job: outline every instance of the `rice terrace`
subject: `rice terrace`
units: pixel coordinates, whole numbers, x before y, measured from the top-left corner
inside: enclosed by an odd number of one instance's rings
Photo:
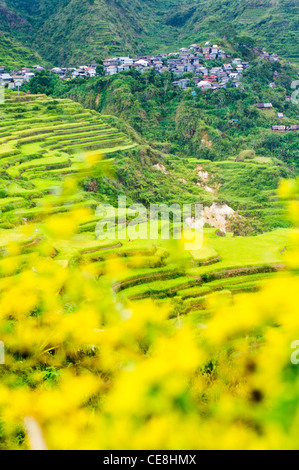
[[[0,238],[0,450],[101,450],[100,465],[157,465],[174,463],[199,465],[202,450],[298,450],[299,320],[298,296],[299,276],[299,167],[297,82],[298,74],[297,2],[282,0],[212,2],[158,1],[151,8],[146,1],[117,2],[76,0],[48,3],[44,0],[0,2]]]
[[[82,191],[69,200],[55,198],[55,190],[66,176],[77,174],[84,165],[84,152],[90,153],[99,149],[110,159],[117,158],[119,153],[136,146],[128,137],[109,124],[113,118],[99,116],[68,100],[52,100],[44,96],[17,96],[13,94],[6,101],[1,118],[1,179],[6,194],[2,196],[1,238],[6,242],[13,237],[17,227],[30,221],[41,222],[45,215],[65,213],[71,209],[86,207],[95,211],[98,201]],[[105,260],[120,259],[130,271],[129,277],[121,278],[114,288],[124,296],[135,299],[151,297],[162,299],[173,298],[174,304],[178,304],[182,313],[192,310],[192,303],[197,306],[204,295],[215,290],[228,289],[235,291],[255,290],[262,280],[282,268],[282,252],[288,242],[287,229],[281,229],[249,239],[229,236],[222,240],[215,234],[217,229],[205,229],[205,248],[186,255],[187,269],[182,269],[163,240],[156,246],[142,240],[118,242],[97,241],[95,231],[97,219],[92,218],[79,225],[78,234],[73,246],[58,249],[55,259],[70,262],[74,257],[94,262],[99,275],[105,273]],[[41,240],[37,237],[26,241],[30,251],[30,242],[35,246]],[[21,112],[22,113],[17,121],[13,120],[13,113]],[[61,107],[64,113],[57,116],[57,107]],[[45,204],[52,205],[51,209],[45,210]]]

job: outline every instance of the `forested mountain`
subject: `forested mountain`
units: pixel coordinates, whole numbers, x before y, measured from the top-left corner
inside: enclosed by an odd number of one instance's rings
[[[168,51],[179,46],[210,39],[215,40],[226,38],[231,41],[241,32],[253,37],[257,45],[265,46],[295,62],[298,58],[298,0],[145,0],[10,0],[4,1],[0,0],[0,31],[7,37],[20,42],[33,51],[37,51],[45,59],[59,65],[98,60],[98,58],[113,55],[141,53],[152,53],[163,50]],[[0,54],[0,60],[4,57],[1,47]]]

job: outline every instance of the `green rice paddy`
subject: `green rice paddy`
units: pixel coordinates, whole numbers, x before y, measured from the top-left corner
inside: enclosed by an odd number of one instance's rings
[[[126,150],[137,146],[125,134],[109,124],[109,117],[104,117],[95,112],[86,110],[70,100],[56,100],[40,95],[22,95],[18,98],[17,93],[9,93],[5,104],[0,107],[0,252],[6,244],[14,240],[22,240],[24,251],[19,257],[16,270],[8,275],[17,275],[20,263],[24,264],[34,251],[34,247],[43,237],[42,220],[45,214],[63,214],[75,207],[88,207],[94,211],[101,200],[100,195],[82,190],[67,200],[57,197],[60,185],[66,177],[71,177],[84,168],[86,155],[99,150],[109,159],[118,159]],[[153,301],[169,303],[172,316],[186,313],[204,316],[206,298],[215,292],[224,291],[233,294],[255,291],[270,277],[283,268],[283,257],[289,246],[289,229],[279,229],[261,235],[248,237],[235,237],[231,234],[221,237],[217,236],[215,228],[204,228],[204,246],[193,252],[185,251],[179,241],[169,240],[133,240],[128,237],[124,239],[100,240],[96,238],[95,229],[99,218],[95,215],[88,221],[82,221],[77,234],[68,242],[56,241],[54,259],[60,263],[93,263],[97,276],[111,281],[116,298],[129,303],[152,297]],[[21,228],[33,221],[37,227],[36,238],[24,239]],[[0,289],[8,274],[0,273]],[[226,164],[215,163],[215,174]],[[119,267],[116,272],[110,269],[113,264]],[[149,229],[145,222],[143,231]]]

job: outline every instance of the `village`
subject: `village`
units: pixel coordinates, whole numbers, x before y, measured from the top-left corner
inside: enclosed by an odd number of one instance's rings
[[[225,87],[230,79],[234,87],[239,87],[243,72],[250,64],[238,58],[234,59],[217,45],[212,45],[208,43],[203,47],[196,44],[192,44],[189,49],[182,47],[178,53],[160,54],[156,56],[144,56],[133,59],[127,57],[121,58],[106,59],[103,63],[107,75],[113,75],[121,71],[128,70],[133,67],[142,73],[148,70],[152,69],[157,73],[171,72],[178,79],[173,82],[173,86],[185,89],[190,88],[191,80],[202,90],[210,89],[214,90],[220,88]],[[221,60],[228,59],[228,63],[224,63],[220,66],[209,67],[200,63],[209,60]],[[188,78],[184,76],[186,73],[190,74]]]
[[[76,78],[90,79],[100,75],[110,76],[133,69],[143,73],[151,69],[158,74],[162,74],[168,70],[177,79],[172,82],[173,87],[185,90],[191,89],[196,95],[196,88],[203,92],[209,90],[216,91],[222,88],[226,88],[229,82],[235,89],[240,86],[244,70],[250,67],[250,63],[238,58],[233,58],[217,45],[206,42],[204,46],[193,44],[188,48],[181,48],[178,52],[168,53],[162,53],[152,56],[139,56],[135,58],[125,57],[117,57],[103,60],[100,68],[98,63],[76,67],[56,67],[48,70],[52,73],[58,75],[60,79],[69,81]],[[18,71],[10,72],[0,65],[0,82],[12,90],[19,88],[30,81],[36,74],[45,69],[39,65],[35,65],[30,68],[26,67]],[[261,59],[279,63],[280,59],[277,54],[270,54],[263,50],[254,47],[256,53]],[[271,127],[273,132],[283,132],[299,130],[299,125],[286,126],[282,125],[276,125]],[[272,103],[259,103],[255,105],[260,109],[268,110],[273,108]],[[217,66],[208,67],[207,61],[218,61]],[[276,88],[275,77],[274,73],[273,82],[269,83],[269,88]],[[284,119],[283,113],[278,113],[277,118]],[[290,101],[289,95],[285,100]]]
[[[232,59],[231,55],[227,53],[217,45],[211,45],[208,41],[203,47],[193,43],[189,48],[181,48],[179,52],[158,54],[154,56],[139,56],[135,59],[128,57],[120,57],[103,60],[103,73],[108,76],[133,69],[140,71],[142,73],[148,70],[153,70],[157,73],[161,74],[167,71],[171,72],[178,79],[173,82],[173,86],[185,89],[189,88],[191,82],[191,78],[185,78],[186,73],[190,74],[194,83],[203,91],[210,89],[214,90],[225,87],[230,80],[234,87],[240,87],[243,71],[250,66],[249,62],[245,62],[238,58]],[[44,69],[39,65],[35,65],[30,68],[26,67],[18,71],[7,71],[5,67],[0,65],[0,81],[10,89],[14,89],[30,81],[34,75]],[[65,67],[56,67],[49,70],[57,75],[62,79],[67,80],[75,79],[80,77],[86,79],[93,78],[99,75],[98,68],[98,63],[87,65],[83,65],[69,68]],[[276,53],[271,55],[264,51],[257,51],[262,59],[273,61],[280,61]],[[204,60],[205,64],[207,60],[224,62],[219,66],[215,66],[209,67],[200,63]]]

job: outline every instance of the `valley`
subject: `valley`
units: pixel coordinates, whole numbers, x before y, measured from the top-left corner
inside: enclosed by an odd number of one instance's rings
[[[299,268],[299,223],[298,0],[0,0],[0,450],[97,450],[95,462],[130,464],[193,464],[202,465],[202,450],[298,450],[299,328],[298,304]]]
[[[196,312],[205,316],[204,304],[206,296],[215,291],[222,290],[234,292],[254,291],[261,286],[262,281],[283,268],[283,254],[288,244],[288,230],[281,228],[267,234],[251,237],[233,236],[232,230],[239,231],[251,211],[268,212],[270,218],[284,210],[276,202],[275,191],[264,190],[269,198],[268,208],[258,209],[248,196],[244,198],[244,204],[251,207],[230,216],[215,216],[217,207],[221,209],[221,197],[218,189],[208,192],[203,182],[216,181],[225,178],[231,183],[233,176],[239,181],[249,172],[256,170],[267,173],[273,167],[273,163],[256,161],[240,162],[208,162],[204,160],[170,160],[172,168],[164,172],[149,165],[149,169],[165,194],[165,187],[169,185],[180,194],[181,200],[205,200],[208,205],[213,202],[213,211],[206,221],[216,227],[204,229],[204,247],[193,252],[185,253],[182,259],[176,256],[176,242],[136,240],[97,240],[95,231],[99,218],[94,215],[80,224],[72,242],[55,246],[55,260],[66,264],[92,262],[100,279],[106,275],[107,267],[114,260],[119,263],[120,270],[114,287],[121,299],[127,298],[133,301],[148,298],[170,302],[172,311],[181,314]],[[0,230],[3,250],[7,240],[20,236],[20,228],[30,223],[36,224],[36,237],[22,240],[28,254],[22,256],[22,263],[44,238],[42,221],[46,217],[63,214],[86,207],[94,213],[104,196],[98,193],[99,184],[119,185],[108,168],[112,163],[117,169],[132,162],[131,152],[135,153],[136,165],[143,148],[117,128],[116,118],[100,115],[94,111],[84,110],[81,105],[66,99],[55,100],[44,95],[30,95],[7,92],[5,104],[2,108],[1,119],[1,151],[0,155],[1,207]],[[99,152],[106,157],[97,166],[96,172],[84,178],[85,166],[89,156]],[[80,190],[68,197],[61,197],[59,188],[67,181],[76,181],[77,176],[81,178]],[[118,189],[130,198],[129,181]],[[196,171],[199,183],[193,184],[192,167]],[[228,204],[236,205],[232,192]],[[217,231],[224,232],[225,239],[217,235]],[[186,164],[190,167],[190,178],[186,170]],[[148,227],[145,221],[144,230]]]

